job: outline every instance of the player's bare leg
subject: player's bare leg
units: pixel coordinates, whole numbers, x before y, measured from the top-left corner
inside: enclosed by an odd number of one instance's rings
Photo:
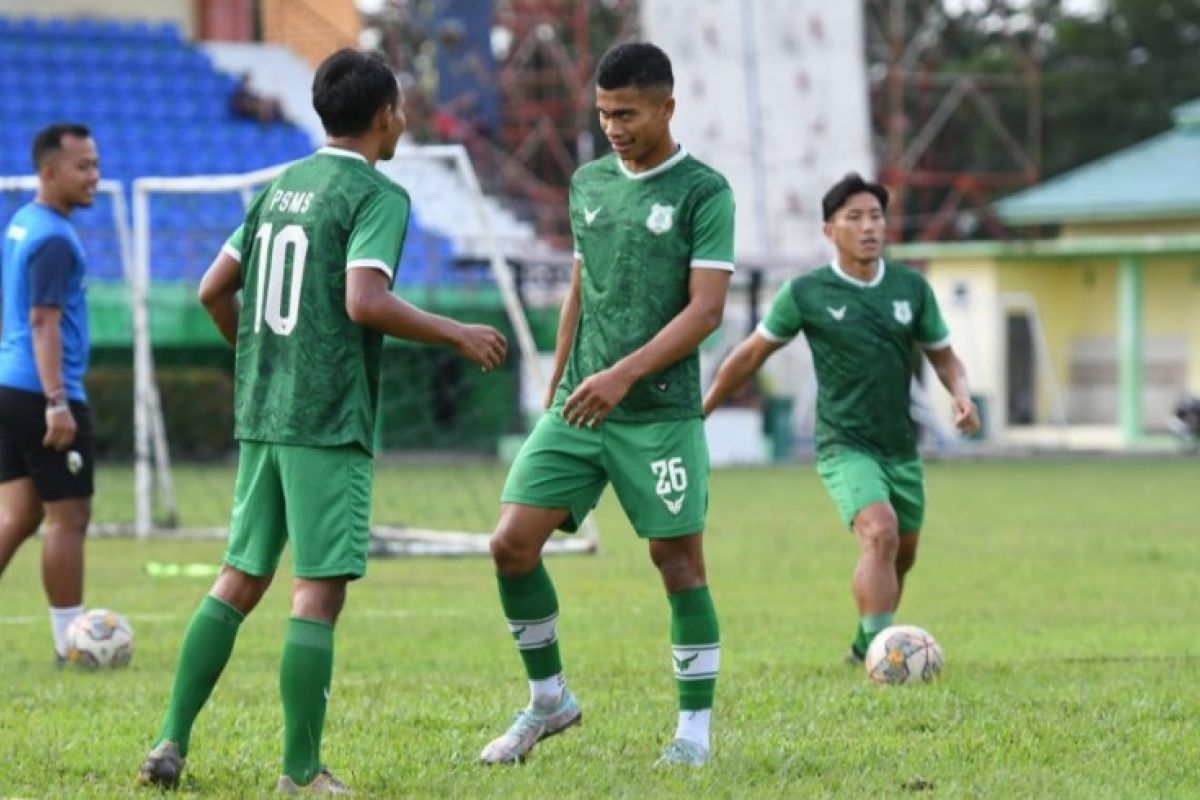
[[[284,711],[284,769],[276,788],[283,793],[303,792],[346,795],[350,790],[321,764],[320,749],[328,700],[330,696],[334,654],[334,627],[345,602],[348,579],[344,576],[317,579],[297,578],[293,585],[291,611],[280,669],[280,688]]]
[[[43,509],[42,504],[31,479],[26,477],[0,483],[0,574],[1,576],[15,553],[24,542],[35,533],[43,518]]]
[[[254,576],[225,564],[212,587],[192,618],[179,653],[167,714],[157,742],[140,767],[137,781],[139,785],[171,789],[178,786],[187,757],[191,730],[196,717],[205,704],[230,657],[241,622],[256,606],[269,587],[273,576]]]
[[[56,652],[56,664],[66,655],[65,636],[67,628],[72,620],[83,612],[84,542],[91,514],[91,498],[85,497],[44,503],[45,519],[43,524],[42,569],[43,584],[48,601]]]
[[[489,765],[521,762],[539,740],[552,736],[581,721],[582,713],[579,704],[567,688],[563,675],[556,630],[558,603],[552,582],[541,560],[542,549],[552,534],[567,518],[567,509],[550,509],[503,503],[499,520],[490,541],[491,552],[496,569],[501,601],[510,631],[521,655],[530,685],[530,703],[518,713],[504,734],[490,742],[481,752],[480,761]]]
[[[899,539],[899,544],[895,561],[895,568],[898,584],[896,606],[892,611],[897,611],[903,593],[906,575],[915,564],[919,542],[919,532],[901,532]]]
[[[83,590],[84,540],[91,513],[91,498],[79,498],[45,503],[46,515],[43,532],[42,569],[43,584],[51,607],[81,606]]]
[[[652,539],[649,546],[651,559],[659,571],[671,607],[671,635],[672,655],[679,700],[679,710],[676,732],[659,760],[658,765],[680,764],[699,767],[707,762],[710,750],[709,728],[720,654],[718,620],[706,582],[702,534],[697,533],[668,539]]]
[[[894,509],[887,502],[876,502],[865,507],[856,514],[853,523],[853,531],[859,546],[859,556],[852,579],[852,589],[860,616],[860,624],[846,661],[861,662],[871,641],[879,631],[891,624],[900,594],[900,581],[897,574],[897,558],[900,547],[898,522]]]

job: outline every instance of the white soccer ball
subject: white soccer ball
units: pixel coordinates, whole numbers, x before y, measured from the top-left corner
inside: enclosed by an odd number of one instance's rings
[[[879,684],[898,685],[933,681],[940,675],[943,664],[943,654],[941,648],[929,632],[919,627],[910,625],[894,625],[879,632],[870,645],[865,658],[866,672],[871,681]]]
[[[78,616],[69,623],[65,637],[67,663],[89,669],[117,668],[129,665],[133,655],[134,639],[132,627],[122,615],[106,609],[93,609]]]

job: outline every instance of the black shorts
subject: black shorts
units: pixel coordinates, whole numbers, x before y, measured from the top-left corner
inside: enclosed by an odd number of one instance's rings
[[[89,497],[94,494],[94,435],[91,411],[85,403],[68,401],[77,426],[75,441],[64,451],[57,451],[42,445],[46,432],[45,414],[46,400],[41,394],[0,386],[0,483],[27,477],[32,479],[34,486],[43,502]]]

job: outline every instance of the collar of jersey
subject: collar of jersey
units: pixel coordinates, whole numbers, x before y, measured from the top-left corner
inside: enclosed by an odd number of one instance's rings
[[[628,178],[634,180],[644,180],[666,171],[682,161],[689,154],[681,143],[677,148],[674,154],[660,164],[644,172],[636,173],[629,170],[619,156],[616,157],[617,164],[621,172]]]
[[[316,153],[340,157],[356,159],[361,161],[367,164],[367,159],[359,153],[348,150],[327,145],[318,149]]]
[[[885,262],[881,257],[878,261],[878,267],[875,275],[871,281],[863,281],[853,277],[846,273],[841,267],[836,258],[831,261],[831,268],[837,276],[843,280],[853,285],[863,288],[870,288],[879,285],[883,279],[885,271]]]

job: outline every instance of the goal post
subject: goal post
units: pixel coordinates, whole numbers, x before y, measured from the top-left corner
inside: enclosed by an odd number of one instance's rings
[[[527,432],[535,415],[521,396],[542,395],[546,380],[526,308],[493,225],[492,215],[466,150],[460,145],[401,147],[381,171],[411,192],[414,219],[397,274],[396,292],[420,307],[468,320],[494,322],[510,332],[510,366],[483,377],[450,351],[390,340],[384,351],[372,531],[373,555],[461,555],[486,553],[505,469],[498,457]],[[232,443],[226,430],[226,453],[194,460],[181,445],[180,423],[196,424],[173,409],[180,405],[179,392],[159,392],[170,368],[163,365],[161,331],[167,325],[159,295],[178,282],[191,293],[225,237],[240,223],[251,197],[289,165],[281,164],[245,174],[139,178],[132,183],[132,259],[129,282],[133,316],[135,385],[135,532],[140,536],[200,533],[223,536],[228,519],[213,510],[227,507],[233,487]],[[467,269],[451,252],[452,233],[422,225],[422,197],[432,192],[455,203],[453,210],[482,234]],[[549,552],[593,552],[599,535],[590,516],[575,536],[555,536],[546,546]],[[224,361],[227,374],[233,358],[209,325],[198,337]],[[200,305],[193,301],[179,316],[195,318]],[[197,343],[176,332],[184,348]],[[197,357],[167,359],[193,365]],[[187,391],[190,400],[209,391]],[[177,321],[170,324],[190,329],[191,323]]]

